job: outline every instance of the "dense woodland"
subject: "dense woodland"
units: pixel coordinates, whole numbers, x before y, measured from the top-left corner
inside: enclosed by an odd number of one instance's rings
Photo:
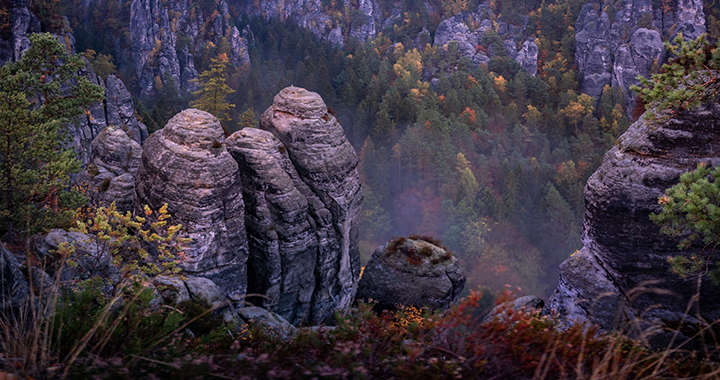
[[[529,76],[512,58],[500,54],[475,70],[469,59],[461,59],[452,45],[447,51],[415,38],[423,27],[433,32],[446,16],[477,6],[476,1],[437,2],[436,8],[445,12],[429,14],[421,2],[404,2],[405,18],[386,29],[374,40],[363,43],[352,41],[341,50],[322,43],[290,21],[251,19],[233,13],[231,17],[240,30],[249,24],[256,38],[250,46],[251,67],[227,69],[229,87],[238,90],[228,97],[236,116],[227,126],[231,130],[239,129],[238,115],[245,114],[243,125],[248,124],[249,108],[259,117],[279,90],[291,84],[320,93],[328,105],[333,108],[361,158],[361,173],[365,193],[362,250],[366,260],[373,249],[391,237],[415,233],[436,236],[463,259],[471,289],[481,284],[497,290],[507,283],[519,286],[529,293],[547,294],[557,280],[557,265],[580,246],[584,183],[600,163],[605,152],[630,123],[614,90],[607,88],[599,102],[580,93],[574,62],[574,24],[584,0],[562,0],[553,2],[524,1],[520,3],[504,1],[493,2],[495,12],[511,22],[521,22],[521,16],[529,14],[527,34],[535,34],[540,51],[538,77]],[[129,2],[93,2],[86,12],[74,4],[67,4],[79,51],[93,50],[92,61],[100,73],[118,73],[131,89],[135,86],[131,67],[119,57],[111,57],[117,45],[125,44],[126,26],[118,23],[129,10]],[[163,126],[166,120],[187,106],[193,95],[183,94],[169,81],[154,98],[137,100],[139,115],[152,131]],[[197,71],[208,70],[211,58],[228,52],[229,43],[220,43],[194,55]],[[490,31],[477,49],[505,52],[500,38]],[[327,11],[342,12],[337,2],[327,1]],[[429,83],[431,72],[438,80]],[[351,19],[354,13],[340,13]],[[204,3],[196,5],[201,13]]]

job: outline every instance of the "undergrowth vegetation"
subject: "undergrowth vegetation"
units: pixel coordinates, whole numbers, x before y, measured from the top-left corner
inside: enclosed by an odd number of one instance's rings
[[[720,372],[719,364],[679,350],[651,351],[641,343],[616,334],[599,333],[596,327],[580,324],[561,329],[556,320],[535,310],[517,310],[507,306],[514,295],[507,289],[498,299],[500,314],[484,321],[487,310],[479,310],[482,294],[474,292],[443,314],[434,314],[411,307],[375,314],[371,304],[361,303],[355,308],[337,316],[337,326],[303,328],[286,340],[255,327],[235,334],[215,316],[209,306],[194,302],[176,307],[153,305],[147,288],[137,285],[109,300],[95,285],[64,293],[51,308],[58,314],[51,320],[40,317],[37,324],[22,313],[0,319],[0,374],[18,374],[22,378],[218,378],[251,379],[259,378],[306,379],[404,378],[441,379],[449,378],[584,379],[716,378]]]

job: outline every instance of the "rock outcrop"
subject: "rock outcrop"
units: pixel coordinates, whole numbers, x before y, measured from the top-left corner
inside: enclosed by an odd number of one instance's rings
[[[230,44],[230,64],[239,68],[249,64],[248,40],[237,29],[229,24],[229,6],[225,0],[218,1],[214,12],[207,14],[196,4],[185,1],[133,0],[130,7],[129,29],[130,58],[140,87],[140,97],[147,98],[156,93],[155,82],[158,77],[165,85],[169,77],[179,89],[189,92],[195,90],[197,86],[192,80],[198,78],[198,73],[194,66],[193,54],[205,48],[207,43],[219,44],[224,37]]]
[[[338,309],[348,307],[354,298],[359,274],[358,228],[360,217],[362,195],[357,170],[358,158],[335,117],[328,113],[327,107],[318,94],[294,87],[288,87],[279,93],[261,119],[260,129],[247,128],[237,132],[227,139],[228,149],[238,162],[243,184],[243,194],[246,203],[245,218],[250,250],[248,265],[249,292],[264,294],[268,297],[262,305],[296,324],[303,321],[316,324],[328,321]]]
[[[179,237],[192,239],[184,248],[185,256],[179,266],[198,281],[212,282],[235,302],[242,302],[247,293],[264,295],[250,299],[296,324],[329,322],[337,310],[350,306],[355,296],[359,274],[358,229],[361,210],[362,194],[357,170],[358,158],[345,136],[342,128],[318,94],[294,87],[287,87],[276,96],[272,105],[262,116],[261,129],[247,127],[226,139],[217,119],[206,112],[190,109],[177,114],[164,128],[151,135],[144,144],[141,162],[135,180],[134,209],[140,212],[145,204],[156,210],[166,202],[174,223],[183,224]],[[101,133],[102,141],[129,139],[112,127]],[[110,167],[103,172],[117,172],[113,150],[101,164]],[[170,293],[172,298],[186,298],[180,289]],[[98,155],[110,150],[97,148]],[[194,292],[186,281],[192,297]]]
[[[81,116],[79,122],[69,127],[74,149],[78,154],[78,159],[84,164],[88,164],[92,155],[92,142],[108,126],[116,126],[122,128],[130,138],[139,144],[143,143],[148,136],[147,127],[137,119],[131,95],[122,81],[114,75],[110,75],[104,80],[96,74],[88,63],[82,74],[93,83],[105,88],[105,95],[106,99],[91,106],[86,115]]]
[[[88,166],[90,199],[97,205],[107,207],[114,201],[118,210],[123,213],[133,209],[135,175],[140,164],[142,149],[139,143],[129,137],[128,133],[122,127],[110,126],[102,130],[98,136],[94,139],[91,145],[91,158]]]
[[[10,61],[15,61],[19,59],[21,55],[30,45],[28,34],[41,32],[41,27],[39,19],[27,9],[27,0],[8,0],[6,4],[7,8],[8,34],[0,34],[0,66]]]
[[[447,250],[438,246],[435,242],[423,240],[419,238],[397,238],[378,248],[373,254],[363,273],[356,298],[378,301],[380,307],[393,309],[396,305],[412,306],[420,308],[425,307],[433,309],[447,309],[452,303],[457,302],[464,286],[466,277],[456,258]]]
[[[6,249],[4,245],[0,242],[0,311],[6,312],[23,306],[29,294],[29,286],[21,270],[18,262],[14,255]],[[4,317],[8,317],[6,314]]]
[[[495,17],[488,2],[482,2],[475,11],[458,14],[441,22],[436,31],[433,46],[442,48],[447,54],[450,43],[457,43],[458,56],[469,58],[476,67],[482,64],[488,64],[491,56],[506,55],[520,64],[523,69],[533,76],[537,74],[539,49],[533,38],[525,39],[525,25],[514,25],[507,23],[500,17],[496,20],[497,26],[496,31],[503,43],[504,51],[498,51],[491,45],[486,51],[479,49],[484,34],[494,27],[492,21]],[[470,25],[475,26],[471,31]]]
[[[575,25],[577,49],[575,59],[581,78],[582,92],[597,98],[602,94],[604,86],[609,85],[621,91],[625,97],[627,110],[634,106],[635,95],[629,90],[630,86],[640,83],[635,78],[639,75],[649,77],[651,66],[661,65],[665,56],[663,41],[674,37],[681,30],[685,38],[693,39],[705,32],[705,22],[702,0],[679,1],[671,8],[660,7],[655,9],[652,0],[624,0],[619,3],[591,1],[583,6]]]
[[[144,144],[141,164],[138,171],[135,184],[135,209],[140,212],[145,204],[156,210],[166,202],[174,223],[180,223],[184,226],[178,236],[192,240],[184,246],[185,258],[179,266],[189,274],[210,278],[235,301],[242,299],[246,289],[246,263],[248,255],[244,218],[244,207],[238,165],[224,147],[224,133],[219,121],[213,116],[203,111],[188,109],[174,116],[163,129],[152,134]]]
[[[81,72],[90,82],[104,87],[106,100],[91,106],[86,115],[82,116],[77,124],[68,126],[70,138],[80,161],[84,164],[88,164],[92,153],[91,144],[104,128],[110,125],[123,127],[134,140],[141,144],[147,138],[148,134],[146,126],[136,118],[132,97],[123,82],[112,74],[105,80],[96,75],[89,62]],[[39,19],[28,9],[26,0],[10,0],[8,6],[9,29],[11,33],[7,37],[0,32],[0,66],[10,61],[17,61],[26,49],[30,47],[29,34],[42,32]],[[74,38],[72,33],[59,37],[68,48],[70,53],[74,55]]]
[[[660,210],[658,199],[666,189],[677,183],[681,173],[695,169],[699,161],[715,166],[720,164],[720,103],[705,104],[694,111],[684,111],[666,122],[652,122],[642,119],[633,124],[606,155],[601,166],[590,178],[585,189],[586,204],[582,250],[574,254],[561,265],[559,285],[544,307],[546,312],[555,312],[567,321],[579,320],[598,324],[603,329],[625,328],[627,321],[641,320],[640,326],[658,325],[662,327],[675,326],[685,323],[702,327],[705,322],[720,319],[720,287],[707,280],[702,283],[699,304],[692,301],[697,289],[696,279],[677,276],[670,271],[667,257],[679,255],[702,254],[702,247],[695,247],[682,251],[677,248],[679,240],[660,234],[660,228],[649,219],[649,215]],[[662,333],[655,337],[662,342]]]

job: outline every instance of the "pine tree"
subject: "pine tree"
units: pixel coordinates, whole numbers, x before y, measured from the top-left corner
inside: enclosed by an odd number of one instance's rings
[[[650,81],[642,76],[637,77],[642,85],[630,87],[633,91],[638,92],[646,104],[646,109],[668,110],[672,111],[663,117],[669,117],[681,110],[694,108],[703,102],[712,101],[720,94],[720,48],[712,47],[704,34],[692,41],[684,41],[680,32],[674,41],[675,45],[666,42],[666,47],[671,54],[675,56],[668,63],[664,64],[660,73],[652,74]],[[654,114],[648,113],[648,117],[652,118]]]
[[[200,98],[191,102],[190,106],[210,113],[217,117],[227,128],[227,124],[232,121],[229,111],[236,106],[230,103],[226,100],[227,96],[236,92],[227,85],[226,71],[226,67],[228,63],[228,58],[226,54],[221,54],[216,58],[211,59],[211,64],[210,69],[205,71],[200,74],[200,78],[193,81],[200,84],[200,89],[192,93]]]
[[[85,200],[78,191],[69,188],[70,174],[79,171],[80,165],[73,150],[69,148],[66,125],[72,122],[92,104],[103,99],[103,88],[76,74],[85,64],[79,55],[69,55],[64,47],[52,34],[35,34],[30,37],[31,46],[18,61],[9,63],[0,68],[0,212],[1,223],[0,231],[7,232],[12,240],[13,233],[23,231],[28,235],[49,227],[57,226],[70,221],[76,209]]]

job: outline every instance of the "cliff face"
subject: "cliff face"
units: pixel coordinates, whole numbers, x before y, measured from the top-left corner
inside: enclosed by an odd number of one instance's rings
[[[235,27],[230,27],[228,23],[229,11],[227,2],[223,0],[217,2],[215,12],[207,16],[190,1],[133,0],[131,4],[129,25],[132,66],[140,85],[141,98],[154,94],[156,77],[164,83],[169,75],[178,87],[186,91],[194,91],[197,86],[191,80],[199,76],[194,66],[193,52],[202,50],[207,43],[219,44],[224,38],[231,47],[230,63],[239,68],[249,64],[248,46],[249,30],[241,32]]]
[[[652,0],[625,0],[618,2],[604,1],[590,1],[583,6],[575,25],[576,37],[576,62],[581,79],[582,92],[597,98],[601,95],[605,85],[609,85],[621,91],[626,99],[626,108],[631,109],[634,105],[634,94],[628,89],[632,85],[639,84],[636,78],[639,74],[649,78],[650,69],[654,64],[661,65],[665,57],[665,49],[662,41],[671,39],[681,31],[686,39],[693,39],[705,32],[705,19],[702,0],[683,0],[676,2],[670,7],[655,7]]]
[[[466,12],[447,19],[440,23],[436,31],[433,45],[447,51],[449,42],[456,42],[460,56],[470,58],[476,66],[489,63],[489,56],[506,55],[517,62],[532,76],[537,75],[538,53],[538,48],[534,40],[534,36],[530,36],[526,39],[524,26],[508,24],[500,17],[497,21],[496,30],[498,35],[503,41],[504,51],[494,51],[491,46],[487,54],[476,49],[480,42],[483,35],[489,30],[495,28],[492,20],[495,16],[488,2],[482,2],[474,12]],[[470,29],[469,25],[477,26],[474,30]]]
[[[618,139],[618,144],[607,153],[601,166],[590,178],[585,189],[586,206],[583,239],[584,248],[561,264],[560,283],[544,309],[548,312],[554,310],[566,320],[585,320],[598,324],[605,330],[623,327],[627,320],[643,320],[642,326],[652,325],[671,326],[678,324],[685,318],[686,324],[704,326],[702,320],[715,320],[720,317],[720,287],[707,280],[702,283],[699,304],[691,300],[697,289],[696,278],[684,279],[670,272],[667,257],[679,255],[702,254],[702,248],[695,247],[681,252],[676,248],[679,241],[660,234],[660,229],[648,218],[651,213],[659,211],[658,199],[665,190],[678,182],[681,173],[695,169],[700,161],[714,166],[720,164],[720,103],[706,104],[695,111],[686,111],[664,123],[652,123],[642,119],[635,123]]]
[[[164,128],[150,136],[144,145],[142,159],[135,183],[135,207],[138,212],[146,204],[158,209],[166,201],[174,223],[183,223],[182,236],[193,240],[185,248],[188,259],[180,264],[190,274],[211,279],[236,302],[242,300],[246,293],[264,294],[262,305],[296,324],[303,322],[314,324],[327,322],[336,310],[349,307],[354,298],[359,277],[358,227],[360,219],[362,196],[357,169],[358,159],[337,121],[318,94],[290,86],[276,96],[273,104],[263,115],[260,129],[246,128],[225,139],[219,123],[212,115],[198,110],[186,110],[173,117]]]

